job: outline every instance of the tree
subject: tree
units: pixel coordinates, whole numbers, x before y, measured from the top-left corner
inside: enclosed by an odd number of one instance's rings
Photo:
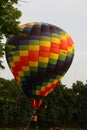
[[[76,81],[78,82],[74,83],[72,87],[75,94],[76,104],[74,110],[74,115],[73,115],[75,123],[78,123],[76,124],[78,128],[79,127],[87,128],[87,84],[82,84],[84,83],[80,81]]]
[[[0,79],[0,126],[4,126],[8,125],[12,126],[12,125],[16,126],[16,125],[20,126],[18,125],[24,125],[29,121],[33,110],[31,105],[24,94],[21,88],[16,82],[15,80],[8,80],[1,78]]]
[[[37,112],[38,116],[38,122],[41,127],[53,126],[68,127],[72,127],[76,128],[77,127],[78,129],[82,127],[83,128],[87,128],[87,84],[83,84],[81,81],[77,81],[77,82],[73,84],[72,88],[68,88],[64,85],[60,84],[45,98],[40,108]],[[11,125],[20,126],[25,126],[28,122],[30,119],[34,109],[30,103],[29,103],[30,101],[24,94],[21,87],[19,87],[19,86],[14,79],[12,80],[8,80],[1,78],[0,79],[0,125],[4,126],[8,125],[13,126]],[[31,125],[33,125],[34,122],[32,121]]]
[[[46,109],[44,114],[45,114],[46,121],[45,121],[48,125],[49,126],[53,125],[57,125],[61,126],[64,125],[64,121],[65,117],[64,119],[65,115],[65,107],[64,106],[65,100],[63,96],[63,92],[65,87],[65,85],[63,85],[60,83],[46,98],[44,101],[44,104],[47,105],[47,109]]]
[[[5,48],[5,46],[2,42],[2,40],[4,37],[7,38],[11,35],[13,35],[19,33],[19,29],[18,26],[20,22],[18,21],[19,17],[20,19],[21,13],[18,9],[14,7],[14,4],[18,4],[18,0],[0,0],[0,58],[3,57]],[[0,59],[0,68],[4,68],[4,65],[3,67],[2,62]]]

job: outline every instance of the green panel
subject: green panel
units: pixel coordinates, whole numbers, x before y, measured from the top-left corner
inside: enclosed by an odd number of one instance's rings
[[[19,49],[20,47],[20,50],[27,50],[28,49],[28,45],[20,45]]]
[[[49,81],[51,83],[53,83],[54,79],[51,78]]]
[[[21,81],[24,81],[25,80],[24,76],[22,76],[20,77]]]
[[[30,71],[37,72],[38,71],[38,67],[34,67],[30,66]]]
[[[68,52],[67,55],[69,57],[73,56],[72,55],[72,53]]]
[[[36,94],[36,89],[34,90],[33,88],[32,92],[32,96],[34,94]]]
[[[47,82],[43,82],[43,86],[47,86],[48,83]]]
[[[50,58],[49,60],[49,64],[50,63],[55,65],[57,62],[57,60],[55,59]]]
[[[19,51],[15,51],[14,54],[14,56],[19,56]]]
[[[30,72],[28,71],[24,71],[23,74],[24,72],[24,76],[30,76]]]
[[[41,88],[42,87],[38,85],[37,87],[36,85],[36,90],[40,90]]]
[[[64,61],[65,61],[66,56],[62,55],[59,55],[59,60]]]
[[[59,38],[59,35],[56,33],[51,33],[51,37],[55,38]]]
[[[58,33],[61,35],[65,35],[66,33],[66,32],[62,30],[62,31]]]
[[[29,45],[39,45],[39,40],[29,40]]]
[[[9,57],[9,60],[8,58],[9,62],[13,62],[13,60],[14,62],[13,57]]]
[[[56,79],[59,80],[59,79],[61,75],[57,75]]]
[[[40,40],[45,41],[50,41],[50,37],[46,36],[42,36],[41,35]]]
[[[47,68],[45,67],[47,67],[47,63],[39,62],[39,67]]]

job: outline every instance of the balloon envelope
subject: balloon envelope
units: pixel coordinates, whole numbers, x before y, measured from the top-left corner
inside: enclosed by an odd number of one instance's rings
[[[74,54],[74,46],[73,41],[69,35],[65,31],[58,27],[47,23],[37,22],[31,22],[33,23],[28,23],[20,26],[21,29],[23,33],[23,35],[19,35],[11,37],[8,39],[7,44],[14,45],[14,47],[12,50],[12,52],[6,53],[6,55],[7,61],[14,76],[16,80],[20,85],[27,96],[28,98],[30,97],[33,99],[40,100],[42,99],[56,87],[61,80],[65,73],[66,73],[72,62]],[[41,104],[36,102],[36,104],[40,104],[39,105],[39,106],[36,105],[37,109],[40,105]],[[33,106],[35,105],[35,100],[33,102],[34,105]]]

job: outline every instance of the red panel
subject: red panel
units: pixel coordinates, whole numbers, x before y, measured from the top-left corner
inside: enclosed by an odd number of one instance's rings
[[[13,74],[15,78],[18,76],[18,71],[15,71],[15,69],[13,69]]]
[[[40,91],[40,95],[43,96],[45,96],[46,92],[45,89],[44,91]]]
[[[45,90],[40,92],[40,95],[45,96],[47,92],[48,93],[49,92],[50,93],[56,86],[60,81],[59,81],[55,84],[51,84],[50,87],[46,87]]]
[[[29,66],[29,56],[20,56],[20,64],[23,66]]]
[[[29,51],[29,61],[38,61],[39,53],[39,51]]]
[[[52,42],[51,45],[51,52],[54,53],[59,54],[60,50],[60,44],[59,44]]]
[[[50,53],[48,52],[43,52],[45,51],[41,52],[40,50],[39,56],[45,57],[49,57]]]
[[[42,103],[42,100],[37,100],[33,99],[32,101],[31,99],[31,102],[33,106],[36,110],[39,108]]]
[[[44,51],[49,52],[50,51],[50,47],[42,46],[40,46],[40,51]]]
[[[13,67],[12,68],[14,77],[17,77],[18,76],[18,72],[21,71],[22,71],[22,66],[29,66],[29,59],[28,61],[29,57],[27,56],[20,56],[20,61],[18,62],[14,62],[15,66]]]

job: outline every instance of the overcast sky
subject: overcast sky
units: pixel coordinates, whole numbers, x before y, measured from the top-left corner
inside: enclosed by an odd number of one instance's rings
[[[73,62],[70,68],[63,78],[62,81],[62,83],[70,87],[70,86],[78,80],[83,82],[86,83],[87,77],[87,38],[87,0],[29,0],[23,0],[26,2],[20,2],[18,6],[15,7],[19,8],[22,12],[22,17],[20,18],[21,24],[22,24],[34,21],[39,21],[49,23],[58,26],[63,29],[70,34],[74,42],[75,46],[75,54]],[[5,77],[3,78],[9,79],[13,78],[13,77],[10,71],[4,57],[4,64],[6,68],[4,71],[0,70],[0,77]]]

